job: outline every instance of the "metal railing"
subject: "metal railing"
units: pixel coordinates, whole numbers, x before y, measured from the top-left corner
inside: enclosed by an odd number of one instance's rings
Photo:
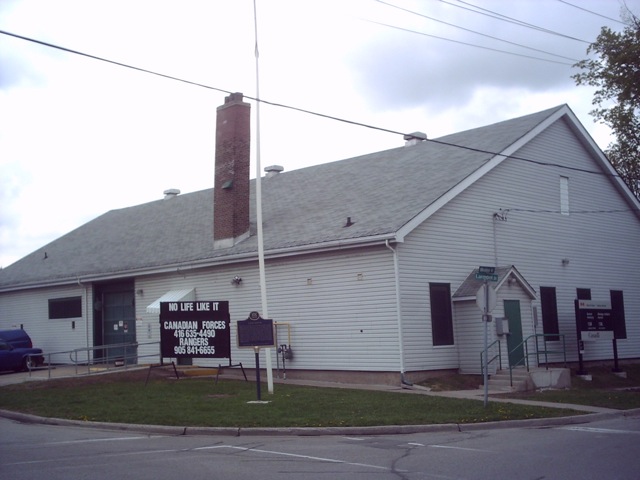
[[[488,357],[489,353],[489,349],[496,344],[498,348],[498,353],[489,359],[487,357],[487,370],[489,369],[489,365],[491,365],[497,358],[498,362],[498,369],[501,370],[502,366],[501,343],[499,339],[488,345],[486,351]],[[484,375],[484,355],[485,351],[481,351],[480,356],[481,370],[481,374]]]
[[[527,337],[519,344],[508,352],[508,356],[522,348],[524,349],[524,354],[522,358],[517,361],[513,366],[510,362],[509,368],[510,372],[510,385],[513,386],[513,369],[524,364],[528,373],[530,370],[530,366],[529,357],[535,355],[536,359],[535,365],[537,368],[540,364],[540,356],[544,355],[545,360],[544,364],[548,371],[548,358],[549,354],[563,354],[564,364],[566,368],[566,346],[564,334],[534,334]],[[561,336],[562,344],[562,350],[551,350],[547,349],[547,338],[553,338],[554,341]],[[535,339],[535,351],[530,353],[529,352],[529,342],[531,339]],[[544,350],[540,349],[539,339],[544,339]]]
[[[51,371],[58,365],[71,365],[75,367],[75,374],[79,375],[85,367],[87,372],[82,372],[89,375],[103,372],[111,369],[123,367],[126,369],[132,365],[137,365],[141,359],[151,357],[157,360],[160,350],[160,341],[141,343],[136,342],[90,347],[84,347],[71,350],[38,354],[37,356],[45,356],[48,373],[48,379],[51,379],[52,375]],[[140,346],[157,345],[156,353],[152,353],[141,355],[137,352]],[[30,376],[33,369],[29,369]],[[100,355],[96,355],[99,351]]]

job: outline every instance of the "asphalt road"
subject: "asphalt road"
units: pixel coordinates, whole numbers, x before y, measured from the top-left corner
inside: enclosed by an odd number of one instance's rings
[[[0,478],[14,480],[45,478],[49,480],[89,479],[93,480],[136,479],[240,480],[298,478],[307,480],[344,479],[354,480],[387,479],[491,479],[608,479],[640,479],[640,413],[629,416],[617,416],[591,423],[521,428],[491,428],[458,432],[454,431],[388,435],[354,436],[252,436],[178,435],[174,436],[79,427],[21,423],[0,417]]]

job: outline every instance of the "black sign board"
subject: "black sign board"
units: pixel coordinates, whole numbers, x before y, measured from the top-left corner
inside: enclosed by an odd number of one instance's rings
[[[606,303],[600,303],[587,300],[577,300],[577,321],[578,329],[581,335],[579,340],[587,341],[606,340],[611,340],[614,338],[613,331],[614,329],[611,306]]]
[[[188,301],[186,302],[160,302],[161,356],[164,358],[230,358],[230,324],[229,301]]]
[[[237,338],[239,347],[275,347],[275,340],[273,324],[273,320],[261,318],[256,312],[252,312],[247,320],[241,321],[237,321]]]

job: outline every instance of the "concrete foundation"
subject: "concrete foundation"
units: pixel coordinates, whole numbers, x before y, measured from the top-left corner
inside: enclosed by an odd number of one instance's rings
[[[536,389],[545,388],[556,388],[558,389],[571,387],[571,372],[569,368],[553,368],[545,369],[542,368],[538,369],[530,369],[530,377]]]

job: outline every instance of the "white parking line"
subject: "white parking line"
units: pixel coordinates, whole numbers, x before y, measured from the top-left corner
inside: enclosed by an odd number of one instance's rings
[[[495,453],[489,450],[488,450],[469,448],[455,446],[443,445],[429,445],[429,447],[434,448],[450,449],[468,451],[487,453]]]
[[[567,427],[562,428],[564,429],[574,431],[582,431],[592,433],[598,433],[619,434],[636,434],[636,435],[640,434],[640,431],[620,430],[614,429],[598,428],[590,427],[571,426]]]
[[[387,467],[376,465],[352,462],[336,459],[289,453],[265,450],[245,447],[226,445],[218,445],[217,446],[213,446],[194,448],[193,450],[221,449],[228,448],[250,452],[263,453],[267,454],[298,458],[317,461],[363,467],[380,470],[391,471],[391,469]],[[399,472],[403,470],[395,470]]]
[[[106,438],[84,439],[80,440],[76,440],[53,442],[48,442],[42,445],[60,445],[82,443],[101,442],[118,441],[137,440],[144,439],[148,439],[152,437],[146,436],[139,436],[137,437],[128,437]]]

